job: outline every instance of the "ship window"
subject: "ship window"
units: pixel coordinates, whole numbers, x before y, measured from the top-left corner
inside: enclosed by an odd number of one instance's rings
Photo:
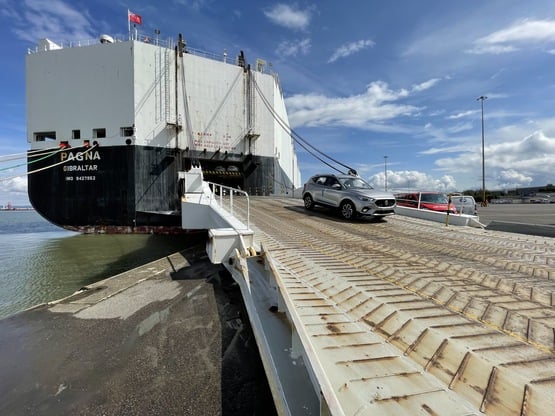
[[[121,127],[120,130],[120,135],[123,137],[132,137],[134,133],[134,128],[132,127]]]
[[[80,139],[81,137],[80,130],[76,129],[78,130],[72,130],[72,138],[75,139]]]
[[[38,142],[48,141],[52,141],[56,140],[56,132],[35,132],[34,135],[35,141]]]
[[[105,138],[106,136],[106,129],[104,128],[96,128],[94,129],[93,130],[93,138]]]

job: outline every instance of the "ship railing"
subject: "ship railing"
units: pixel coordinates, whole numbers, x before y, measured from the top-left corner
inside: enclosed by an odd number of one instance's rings
[[[98,38],[92,38],[94,39],[89,39],[73,41],[62,41],[56,42],[52,41],[41,43],[34,48],[28,48],[28,54],[31,54],[48,51],[69,48],[76,48],[97,45],[103,42]],[[113,43],[118,43],[125,42],[129,40],[135,40],[147,43],[151,43],[155,45],[167,48],[172,48],[175,44],[172,38],[165,39],[161,39],[157,36],[153,36],[141,33],[134,34],[131,34],[127,37],[113,37]]]
[[[59,42],[47,41],[45,42],[39,41],[39,45],[34,48],[28,48],[27,53],[32,54],[53,50],[68,48],[73,48],[90,46],[102,43],[99,38],[74,41],[63,41]],[[113,42],[116,43],[132,40],[148,43],[170,49],[173,49],[176,43],[172,38],[164,39],[160,39],[157,34],[153,35],[147,33],[136,31],[131,31],[127,37],[122,36],[118,37],[113,37]],[[210,52],[192,48],[185,44],[184,52],[193,55],[238,66],[238,61],[237,57],[229,57],[225,49],[220,53]],[[267,73],[276,76],[270,65],[257,68],[257,72]]]
[[[83,47],[95,45],[102,43],[98,37],[93,39],[90,39],[74,41],[50,42],[38,45],[34,48],[28,48],[28,54],[32,54],[52,50]],[[173,49],[176,43],[173,39],[160,39],[159,37],[140,32],[135,33],[130,33],[128,37],[116,37],[112,39],[114,43],[124,42],[130,40],[134,40],[159,46],[170,49]],[[184,52],[194,55],[213,60],[235,64],[233,61],[229,62],[228,56],[225,50],[221,53],[208,52],[186,46],[185,47]]]
[[[247,217],[245,218],[240,218],[245,220],[246,224],[246,229],[250,229],[250,202],[248,193],[238,189],[212,182],[206,181],[212,191],[210,198],[222,209],[226,211],[236,218],[240,215]]]

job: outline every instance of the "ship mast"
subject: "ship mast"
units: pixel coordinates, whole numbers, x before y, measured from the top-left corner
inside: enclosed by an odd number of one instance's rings
[[[183,44],[182,34],[178,34],[178,42],[175,49],[176,53],[175,62],[175,129],[176,145],[176,149],[180,149],[179,142],[179,126],[180,122],[179,117],[179,96],[178,92],[179,80],[179,64],[183,55],[183,50],[184,42]]]

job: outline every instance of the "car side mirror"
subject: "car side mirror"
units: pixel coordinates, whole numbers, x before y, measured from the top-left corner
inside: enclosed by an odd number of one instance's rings
[[[342,189],[341,185],[339,183],[335,183],[331,186],[333,190],[334,189],[338,189],[336,190]]]

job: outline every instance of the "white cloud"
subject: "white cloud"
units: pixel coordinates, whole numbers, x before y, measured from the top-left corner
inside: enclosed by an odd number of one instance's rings
[[[472,130],[474,129],[474,125],[470,122],[466,122],[462,123],[458,123],[446,129],[447,133],[452,134],[456,134]]]
[[[347,57],[362,50],[366,48],[372,47],[376,44],[371,40],[360,40],[355,42],[351,42],[343,45],[336,49],[330,58],[329,57],[328,63],[332,63],[341,58]]]
[[[25,175],[23,176],[17,177],[4,182],[2,189],[8,192],[22,192],[26,193],[27,191],[27,176]]]
[[[480,41],[489,44],[496,44],[509,42],[536,41],[542,41],[546,40],[551,41],[555,41],[555,20],[524,20],[507,28],[495,32],[481,39]]]
[[[302,126],[341,126],[384,131],[378,124],[402,116],[411,116],[420,112],[421,108],[407,104],[399,103],[398,101],[409,96],[409,91],[404,89],[394,90],[390,89],[387,83],[380,81],[376,81],[368,85],[367,89],[364,93],[348,97],[329,97],[317,94],[297,94],[285,99],[291,125],[295,127]]]
[[[13,178],[12,179],[4,180],[0,177],[0,205],[5,205],[9,202],[15,205],[28,205],[27,186],[27,175],[22,176]]]
[[[60,0],[51,0],[47,2],[40,0],[24,0],[20,7],[14,10],[18,17],[11,21],[14,23],[14,31],[19,38],[25,40],[35,43],[37,39],[47,37],[55,41],[76,40],[82,40],[94,38],[94,32],[86,9],[71,6],[71,5]]]
[[[530,185],[534,179],[532,177],[516,171],[511,169],[499,171],[498,180],[497,178],[500,188],[507,189],[521,187]]]
[[[497,55],[505,53],[513,52],[519,49],[515,47],[507,45],[508,46],[496,45],[478,45],[473,48],[466,51],[467,53],[474,54],[492,54]]]
[[[290,29],[299,30],[304,30],[310,25],[311,14],[309,10],[300,10],[285,4],[278,4],[268,10],[264,11],[265,16],[269,18],[273,23]]]
[[[498,54],[516,51],[519,49],[519,45],[530,44],[536,44],[548,42],[555,42],[555,20],[522,20],[508,27],[492,33],[479,39],[474,42],[475,46],[466,52],[476,54]]]
[[[449,120],[456,119],[465,118],[471,116],[472,116],[479,112],[479,110],[468,110],[470,111],[466,111],[451,115],[446,117],[446,119],[451,119]]]
[[[520,139],[512,140],[508,138],[498,143],[493,143],[485,146],[486,189],[507,189],[528,186],[533,182],[539,184],[554,183],[553,170],[553,156],[555,152],[555,138],[546,136],[541,130]],[[477,147],[465,149],[461,147],[459,155],[451,158],[444,158],[436,160],[436,166],[446,173],[456,175],[460,178],[466,178],[465,188],[481,186],[481,169],[482,165],[481,152]],[[446,153],[449,149],[429,149],[427,154]]]
[[[469,151],[468,146],[469,145],[463,144],[459,144],[459,145],[437,148],[439,147],[434,147],[418,152],[418,154],[423,155],[433,155],[437,154],[456,153],[467,152]]]
[[[426,173],[418,171],[387,171],[387,189],[392,191],[399,190],[415,190],[422,191],[427,190],[431,191],[448,192],[457,190],[456,180],[451,175],[445,175],[440,178],[435,178]],[[368,182],[376,188],[381,189],[385,189],[385,172],[381,172],[369,178]]]
[[[288,56],[306,55],[309,51],[311,47],[311,43],[309,37],[304,39],[298,40],[291,42],[284,41],[279,44],[276,52],[279,56],[290,57]]]
[[[200,10],[210,3],[210,0],[175,0],[177,4],[180,4],[189,7],[194,10],[198,11]]]
[[[438,78],[434,78],[429,80],[413,86],[411,91],[417,92],[421,92],[429,89],[436,85],[441,80]]]

